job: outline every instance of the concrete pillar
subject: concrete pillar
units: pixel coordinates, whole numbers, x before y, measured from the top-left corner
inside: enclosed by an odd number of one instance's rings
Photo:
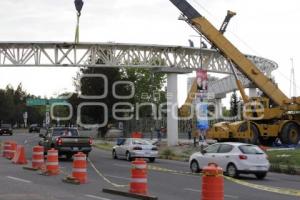
[[[257,93],[256,88],[252,87],[250,88],[249,89],[249,97],[257,97]]]
[[[222,99],[220,98],[216,99],[215,100],[215,107],[216,111],[215,109],[216,118],[217,120],[221,119],[222,115]]]
[[[177,110],[178,106],[177,93],[177,74],[173,73],[169,73],[168,75],[167,73],[167,90],[168,94],[167,103],[168,110],[167,115],[167,145],[169,146],[173,146],[178,145],[178,114]]]

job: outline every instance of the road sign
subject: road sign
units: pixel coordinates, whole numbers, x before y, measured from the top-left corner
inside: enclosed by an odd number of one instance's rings
[[[26,100],[26,105],[29,106],[42,106],[50,104],[50,105],[56,103],[63,103],[67,101],[64,99],[50,99],[48,100],[49,99],[34,98],[36,99],[30,98]]]
[[[56,103],[64,103],[67,101],[64,99],[50,99],[48,100],[48,104],[51,104],[49,105]]]
[[[36,99],[30,98],[26,100],[26,105],[29,106],[39,106],[46,105],[47,101],[46,99],[38,99],[40,98]]]

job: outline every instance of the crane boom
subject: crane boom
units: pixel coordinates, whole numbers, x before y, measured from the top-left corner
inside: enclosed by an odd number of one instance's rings
[[[196,29],[204,35],[223,55],[234,63],[238,70],[246,76],[250,80],[276,104],[279,106],[283,106],[291,101],[277,86],[272,80],[267,77],[249,60],[224,36],[205,18],[197,11],[185,0],[170,0],[186,17],[188,22]]]

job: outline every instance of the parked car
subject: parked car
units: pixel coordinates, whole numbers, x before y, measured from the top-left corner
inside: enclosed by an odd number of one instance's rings
[[[129,161],[131,161],[135,158],[148,158],[150,162],[154,162],[156,158],[157,156],[158,158],[158,148],[150,142],[149,141],[138,138],[121,138],[117,140],[117,145],[113,147],[112,151],[112,155],[114,159],[121,158],[125,158]]]
[[[191,171],[195,173],[201,171],[205,165],[206,166],[210,163],[215,163],[221,167],[228,176],[233,177],[237,177],[241,174],[254,174],[259,179],[264,179],[266,176],[270,166],[267,156],[258,146],[250,144],[240,143],[226,142],[224,143],[216,143],[205,148],[202,152],[198,152],[191,155],[189,161]]]
[[[29,128],[29,133],[35,132],[40,133],[40,126],[39,128],[38,124],[31,124]]]
[[[40,134],[38,135],[42,138],[39,143],[42,147],[44,145],[45,155],[47,151],[48,150],[52,148],[58,150],[59,155],[64,155],[69,159],[75,154],[79,152],[83,152],[84,153],[88,156],[90,152],[92,149],[92,139],[89,137],[84,137],[80,136],[78,131],[77,128],[55,127],[56,128],[51,128],[47,130],[46,134]]]
[[[10,124],[1,124],[0,127],[0,135],[9,134],[7,135],[12,135],[13,134],[12,127]]]

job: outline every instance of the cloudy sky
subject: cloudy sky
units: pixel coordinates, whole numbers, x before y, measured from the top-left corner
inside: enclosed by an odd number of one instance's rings
[[[280,87],[288,96],[291,62],[293,57],[297,87],[297,94],[300,95],[300,82],[297,78],[300,73],[300,28],[299,24],[300,14],[300,0],[192,0],[188,1],[217,27],[219,27],[228,9],[235,11],[237,15],[232,20],[225,35],[243,52],[268,58],[275,61],[279,64],[279,69],[273,74]],[[159,44],[188,46],[188,39],[193,39],[196,44],[198,39],[190,36],[196,34],[185,22],[177,20],[180,12],[167,0],[150,0],[146,1],[136,0],[84,0],[85,4],[82,13],[80,28],[80,42],[109,42]],[[73,0],[0,0],[0,41],[73,41],[76,17]],[[16,86],[20,81],[27,91],[34,94],[44,96],[50,96],[62,90],[73,91],[72,78],[78,69],[74,68],[49,69],[27,68],[0,68],[0,89],[9,84]],[[180,82],[185,83],[185,79],[181,78]]]

